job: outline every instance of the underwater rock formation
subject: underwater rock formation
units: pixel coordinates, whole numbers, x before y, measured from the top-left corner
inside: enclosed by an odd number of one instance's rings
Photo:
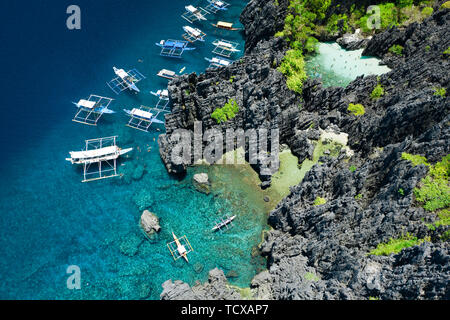
[[[207,194],[211,193],[210,192],[210,185],[209,178],[207,173],[202,173],[194,175],[193,180],[195,188],[200,192]]]
[[[403,152],[424,155],[431,164],[439,161],[450,152],[450,102],[448,96],[435,95],[435,88],[449,88],[450,63],[443,53],[450,44],[450,9],[439,10],[419,24],[414,23],[403,29],[394,27],[375,36],[367,42],[364,54],[380,57],[393,71],[381,76],[358,77],[345,88],[337,87],[323,88],[320,80],[306,80],[301,97],[286,88],[283,75],[276,70],[286,49],[284,40],[272,37],[282,26],[282,21],[287,11],[287,1],[278,1],[278,6],[263,0],[252,0],[242,14],[241,20],[246,28],[246,54],[239,62],[218,71],[209,70],[203,75],[184,76],[172,82],[169,87],[174,103],[174,113],[167,118],[168,133],[160,138],[162,160],[170,149],[171,133],[179,127],[192,131],[194,120],[200,120],[206,128],[279,128],[280,143],[288,145],[301,162],[311,157],[314,149],[311,142],[320,138],[320,130],[331,128],[348,135],[348,145],[355,154],[349,159],[343,152],[337,157],[325,156],[308,172],[300,184],[291,188],[291,192],[270,214],[269,223],[274,229],[266,234],[261,250],[268,262],[268,269],[254,278],[251,287],[255,297],[270,299],[439,299],[450,299],[449,241],[441,239],[437,230],[430,229],[426,224],[436,221],[436,215],[426,211],[414,201],[413,190],[429,170],[425,165],[414,166],[402,157]],[[409,233],[426,240],[419,246],[410,247],[390,256],[378,256],[369,254],[377,245]],[[234,97],[241,108],[236,118],[219,126],[211,118],[212,106],[222,105],[230,96]],[[194,289],[183,283],[165,283],[162,298],[194,297],[198,299],[211,299],[210,289],[191,293]],[[362,104],[366,110],[364,116],[356,116],[348,111],[349,103]],[[403,56],[395,56],[388,51],[395,43],[404,46]],[[378,83],[384,88],[384,95],[374,100],[370,94]],[[270,176],[260,176],[263,183],[270,183]],[[326,202],[318,206],[314,201],[320,197]],[[225,285],[218,281],[216,291]],[[189,88],[190,95],[183,94]]]

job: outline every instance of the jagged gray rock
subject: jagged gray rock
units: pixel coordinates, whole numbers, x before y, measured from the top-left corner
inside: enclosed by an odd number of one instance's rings
[[[146,209],[142,214],[140,222],[141,226],[146,233],[147,235],[151,235],[160,231],[161,228],[159,224],[159,220],[157,216]]]
[[[172,280],[168,280],[162,285],[163,289],[161,296],[161,300],[240,300],[241,298],[240,294],[234,289],[228,286],[226,278],[222,270],[216,269],[209,271],[209,278],[207,282],[203,284],[198,284],[192,287],[181,281],[172,282]]]
[[[268,269],[254,278],[250,287],[255,297],[267,299],[366,299],[373,297],[384,299],[450,299],[449,243],[439,237],[448,227],[432,231],[425,225],[436,220],[436,215],[425,211],[414,202],[413,189],[429,170],[424,165],[414,166],[400,156],[404,152],[424,155],[433,164],[450,152],[450,105],[448,96],[435,96],[433,87],[449,88],[449,57],[443,54],[450,44],[450,9],[438,10],[421,24],[415,23],[404,29],[394,27],[371,38],[363,54],[379,56],[393,70],[378,78],[374,76],[358,77],[345,88],[323,88],[319,80],[307,80],[301,97],[289,91],[284,84],[284,78],[276,69],[286,49],[284,40],[271,38],[282,26],[282,21],[287,13],[287,0],[278,0],[278,7],[270,1],[251,0],[240,18],[246,28],[246,55],[240,62],[219,71],[208,70],[205,75],[190,75],[172,82],[169,88],[174,99],[175,113],[167,118],[168,132],[161,139],[163,161],[169,150],[172,132],[179,128],[193,131],[193,120],[198,119],[207,128],[280,128],[280,142],[289,146],[300,161],[312,156],[312,141],[319,138],[321,129],[332,127],[349,135],[349,145],[355,153],[348,163],[344,154],[336,158],[324,157],[306,175],[302,182],[291,189],[291,193],[270,213],[269,222],[274,229],[266,235],[260,251],[268,259]],[[430,237],[431,241],[388,256],[367,255],[377,245],[408,232],[420,238]],[[228,299],[226,294],[215,295],[210,292],[222,291],[224,276],[220,282],[208,283],[208,288],[192,293],[194,289],[179,282],[165,284],[164,297],[192,297],[203,299],[219,296]],[[218,126],[211,119],[212,106],[223,104],[231,94],[242,108],[234,121]],[[357,117],[348,112],[348,103],[362,103],[365,107],[365,116]],[[380,99],[371,99],[370,94],[378,82],[383,86],[385,93]],[[395,43],[405,47],[403,56],[393,56],[388,50]],[[342,7],[331,12],[338,13],[349,8],[353,1],[346,1]],[[314,200],[319,196],[327,199],[327,203],[315,207]],[[261,176],[263,187],[270,185],[270,176]],[[183,93],[187,88],[192,93],[188,96]],[[358,170],[348,170],[353,164]],[[237,77],[230,83],[230,76]]]

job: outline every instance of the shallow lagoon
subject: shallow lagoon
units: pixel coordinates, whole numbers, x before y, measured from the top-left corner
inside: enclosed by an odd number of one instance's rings
[[[388,67],[379,64],[380,60],[373,57],[362,56],[363,49],[351,51],[346,50],[336,43],[319,43],[318,48],[318,54],[307,59],[307,73],[309,77],[316,78],[321,78],[325,87],[334,86],[340,86],[345,87],[357,77],[363,75],[380,75],[391,71]]]

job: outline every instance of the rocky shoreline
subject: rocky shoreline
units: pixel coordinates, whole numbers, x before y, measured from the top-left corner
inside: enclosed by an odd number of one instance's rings
[[[401,157],[403,152],[425,155],[431,164],[439,161],[450,151],[450,98],[435,95],[433,87],[449,88],[449,60],[443,53],[450,44],[450,9],[439,10],[420,24],[414,23],[403,29],[394,27],[367,40],[352,42],[351,48],[365,47],[363,55],[377,56],[393,70],[386,75],[359,77],[346,87],[323,88],[319,80],[306,80],[301,96],[287,89],[284,77],[277,69],[288,47],[282,38],[274,38],[274,34],[282,28],[287,11],[288,0],[279,0],[276,6],[273,1],[251,0],[240,18],[245,27],[246,43],[245,57],[229,67],[219,70],[209,70],[198,76],[194,74],[179,77],[170,83],[169,89],[173,102],[173,112],[166,117],[167,133],[159,137],[160,155],[170,174],[184,174],[188,164],[177,165],[171,162],[169,155],[175,143],[172,134],[177,129],[186,129],[193,133],[195,121],[201,121],[204,130],[214,128],[223,132],[231,128],[263,128],[280,130],[280,144],[287,144],[300,163],[312,158],[313,142],[319,139],[321,129],[345,133],[349,135],[348,145],[355,154],[350,158],[343,152],[338,157],[324,156],[306,175],[302,182],[291,189],[291,193],[270,214],[269,223],[274,229],[266,235],[260,253],[267,257],[268,269],[254,278],[251,287],[252,297],[258,299],[367,299],[371,297],[382,299],[450,299],[450,259],[448,242],[440,239],[443,227],[432,230],[425,225],[437,219],[414,202],[413,189],[428,172],[424,165],[415,166]],[[161,299],[240,299],[239,291],[228,286],[222,271],[212,270],[207,284],[191,287],[179,281],[165,283]],[[389,256],[367,255],[376,245],[407,233],[432,240]],[[216,106],[223,106],[229,98],[234,98],[241,109],[234,119],[219,125],[210,116]],[[346,110],[350,102],[365,105],[365,115],[357,118]],[[259,173],[263,189],[271,185],[271,175],[261,174],[260,165],[253,165],[255,171]],[[375,101],[369,95],[378,83],[384,87],[384,95]],[[394,56],[388,49],[395,44],[404,46],[403,56]],[[327,202],[319,207],[313,204],[319,196]],[[350,164],[357,170],[349,171]]]

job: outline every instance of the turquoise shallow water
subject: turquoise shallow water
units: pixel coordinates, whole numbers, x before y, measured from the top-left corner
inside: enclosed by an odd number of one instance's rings
[[[332,86],[346,86],[357,77],[363,75],[380,75],[388,72],[391,70],[386,66],[379,65],[379,59],[372,57],[362,56],[363,49],[351,51],[348,51],[342,48],[336,43],[319,43],[318,48],[318,53],[314,56],[307,59],[307,73],[310,78],[321,78],[325,87]]]
[[[217,32],[209,23],[219,20],[238,22],[238,17],[247,1],[232,0],[230,11],[207,17],[209,21],[196,25],[208,34],[207,42],[178,60],[160,57],[154,43],[167,38],[181,39],[183,25],[188,24],[180,18],[188,1],[135,1],[131,3],[116,1],[80,1],[83,16],[81,32],[67,31],[64,26],[66,4],[44,1],[27,11],[21,10],[20,5],[10,1],[2,12],[16,13],[20,19],[9,20],[18,33],[14,35],[1,34],[8,45],[1,54],[11,62],[5,68],[10,77],[2,85],[8,94],[1,97],[1,137],[3,146],[0,188],[0,225],[2,232],[0,239],[0,299],[159,299],[162,283],[168,279],[179,279],[193,284],[197,281],[205,281],[209,270],[217,266],[230,276],[231,284],[248,286],[253,276],[264,268],[266,262],[256,255],[254,249],[261,239],[261,233],[266,226],[268,208],[259,195],[252,173],[238,168],[193,168],[182,182],[169,177],[159,157],[157,142],[159,131],[144,133],[125,127],[127,118],[120,110],[141,104],[153,106],[156,99],[148,92],[166,87],[167,81],[154,76],[159,69],[166,68],[178,71],[186,65],[186,72],[202,72],[208,64],[203,57],[211,57],[212,41],[219,37],[240,42],[242,49],[244,44],[240,33]],[[82,149],[85,139],[118,135],[120,146],[136,148],[129,158],[120,161],[120,171],[125,177],[86,184],[81,183],[81,170],[65,161],[69,151]],[[116,99],[110,107],[119,113],[101,118],[98,127],[87,127],[70,121],[75,111],[70,101],[88,97],[91,93],[110,96]],[[105,84],[113,76],[112,65],[125,68],[137,67],[148,78],[139,84],[142,94],[113,96]],[[166,246],[171,239],[171,230],[180,236],[187,235],[195,251],[190,256],[191,263],[174,262]],[[162,231],[155,239],[147,240],[138,226],[141,213],[146,207],[161,218]],[[194,191],[191,182],[194,172],[210,170],[214,193],[207,196]],[[210,230],[218,218],[225,214],[237,214],[236,227],[226,234],[212,234]],[[69,265],[77,265],[81,268],[82,290],[74,291],[66,289],[66,270]],[[193,1],[194,5],[205,5],[206,1]]]

